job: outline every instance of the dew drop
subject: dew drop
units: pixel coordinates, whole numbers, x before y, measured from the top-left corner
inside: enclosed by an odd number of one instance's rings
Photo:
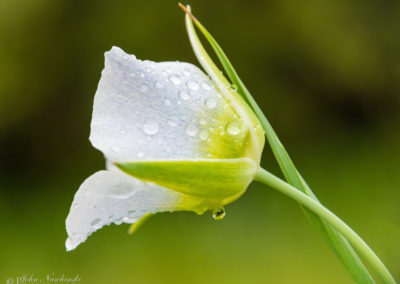
[[[179,85],[181,82],[181,78],[180,80],[179,76],[175,75],[173,75],[169,77],[169,80],[175,85]]]
[[[164,102],[165,105],[167,106],[171,105],[171,101],[168,99],[167,98]]]
[[[187,92],[185,91],[180,91],[179,94],[182,100],[188,100],[189,98],[189,96]]]
[[[123,222],[128,223],[133,223],[138,219],[134,218],[125,217],[124,219],[123,217]]]
[[[117,225],[118,225],[122,224],[123,220],[123,218],[119,218],[117,219],[113,222]]]
[[[179,119],[177,117],[173,116],[168,119],[168,124],[173,127],[177,126],[179,122]]]
[[[94,219],[91,223],[91,225],[92,229],[96,230],[100,228],[101,226],[101,219],[99,218]]]
[[[130,197],[134,194],[134,190],[133,189],[129,184],[125,184],[121,183],[122,184],[117,184],[111,187],[107,195],[112,198],[117,199],[126,199]]]
[[[145,75],[142,71],[140,74],[141,79],[142,78],[146,77],[145,76]]]
[[[221,208],[214,209],[213,212],[212,216],[214,219],[215,220],[220,220],[224,218],[226,214],[226,212],[224,208],[225,207],[219,207]]]
[[[202,117],[199,121],[200,125],[204,125],[203,126],[207,124],[207,120],[203,118]]]
[[[206,101],[206,105],[209,109],[213,109],[215,108],[217,103],[216,102],[213,98],[208,98]]]
[[[140,89],[140,91],[145,92],[147,91],[148,87],[144,84],[143,84],[139,87]]]
[[[206,140],[209,136],[209,134],[207,130],[206,129],[202,129],[199,133],[199,135],[198,135],[201,140]]]
[[[211,88],[209,84],[205,82],[203,82],[202,81],[201,86],[204,90],[210,90]]]
[[[195,91],[199,89],[199,85],[196,81],[192,80],[189,80],[187,83],[188,88],[191,90]]]
[[[159,126],[157,122],[148,122],[143,125],[143,130],[145,134],[149,135],[153,135],[157,134],[159,130]]]
[[[73,250],[75,247],[71,238],[72,237],[68,237],[65,243],[65,244],[67,251]]]
[[[226,130],[230,135],[236,135],[240,133],[240,127],[239,123],[235,122],[231,122],[227,125]]]
[[[135,215],[136,211],[137,210],[132,210],[134,209],[128,211],[128,216],[131,218]]]
[[[195,125],[191,124],[186,128],[186,131],[187,135],[192,137],[196,135],[198,131],[197,127]]]
[[[234,83],[232,86],[231,84],[231,91],[233,92],[237,92],[238,88]]]
[[[162,88],[163,87],[163,83],[161,82],[156,82],[155,86],[157,87],[155,88]]]

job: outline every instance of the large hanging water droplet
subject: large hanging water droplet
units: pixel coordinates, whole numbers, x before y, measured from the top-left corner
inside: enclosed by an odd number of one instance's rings
[[[159,124],[156,122],[148,122],[143,125],[143,130],[145,134],[150,135],[154,135],[158,133],[159,129]]]
[[[91,223],[91,226],[93,230],[96,230],[100,228],[101,226],[101,219],[99,218],[94,219]]]
[[[214,109],[216,107],[217,103],[213,98],[208,98],[205,103],[206,103],[206,106],[210,109]]]
[[[185,91],[180,91],[179,94],[182,100],[188,100],[189,98],[189,96],[187,92]]]
[[[179,76],[175,75],[171,76],[170,75],[169,80],[175,85],[179,85],[181,82],[181,78],[180,80]]]
[[[224,208],[225,207],[219,207],[221,208],[214,209],[213,212],[212,217],[216,220],[220,220],[224,218],[226,214],[226,212]]]
[[[199,85],[196,81],[192,80],[189,80],[187,83],[188,88],[193,91],[197,91],[199,89]]]
[[[226,130],[230,135],[235,135],[239,134],[241,129],[240,130],[240,126],[239,123],[238,123],[234,121],[235,122],[231,122],[227,125]]]
[[[198,129],[195,125],[191,124],[186,128],[186,131],[187,135],[192,137],[196,135],[198,131]]]
[[[112,198],[117,199],[126,199],[130,197],[134,194],[134,191],[131,185],[127,184],[117,184],[110,188],[107,195]]]

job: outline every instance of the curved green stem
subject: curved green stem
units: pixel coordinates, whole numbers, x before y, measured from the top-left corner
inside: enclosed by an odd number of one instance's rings
[[[371,267],[381,279],[385,283],[396,283],[396,282],[386,267],[379,258],[373,251],[360,237],[360,236],[356,233],[346,224],[332,212],[326,208],[319,202],[280,179],[265,170],[260,168],[255,177],[256,180],[275,189],[293,199],[313,212],[325,220],[330,224],[345,237],[346,237],[353,246]]]

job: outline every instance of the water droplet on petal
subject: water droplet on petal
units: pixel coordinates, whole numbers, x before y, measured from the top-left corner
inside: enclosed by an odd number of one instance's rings
[[[201,82],[201,87],[205,90],[210,90],[211,88],[211,87],[208,83],[204,82],[202,84]]]
[[[214,219],[215,220],[220,220],[224,218],[226,214],[226,212],[224,208],[225,207],[219,207],[221,208],[214,209],[212,215],[212,216]]]
[[[132,210],[134,209],[128,211],[128,215],[131,219],[136,213],[136,210]]]
[[[199,121],[200,125],[206,125],[207,124],[207,120],[203,118],[202,117]]]
[[[123,220],[123,222],[128,223],[133,223],[138,219],[134,218],[124,217]]]
[[[191,90],[195,91],[199,89],[199,85],[196,81],[192,80],[189,80],[187,83],[188,88]]]
[[[145,92],[147,91],[148,87],[144,84],[143,84],[139,87],[140,89],[140,91]]]
[[[167,98],[164,102],[165,105],[167,106],[171,105],[171,101],[168,99]]]
[[[234,83],[232,86],[231,84],[231,91],[233,92],[237,92],[238,88]]]
[[[180,97],[184,100],[188,100],[189,98],[189,96],[187,92],[185,91],[180,91],[179,93]]]
[[[91,226],[93,230],[96,230],[100,228],[101,226],[101,219],[99,218],[94,219],[91,223]]]
[[[173,116],[174,117],[170,117],[168,120],[168,124],[173,127],[177,126],[179,122],[179,119],[177,117]]]
[[[239,123],[235,122],[231,122],[227,125],[226,130],[230,135],[235,135],[239,134],[241,129],[240,130],[240,126]]]
[[[145,76],[145,75],[142,71],[140,74],[141,79],[142,78],[146,77]]]
[[[155,88],[162,88],[163,87],[163,83],[161,82],[156,82],[155,86],[157,87]]]
[[[74,245],[72,240],[71,237],[68,237],[65,243],[65,244],[67,251],[69,251],[73,249],[74,249]]]
[[[215,100],[212,98],[208,98],[206,101],[206,105],[209,109],[213,109],[215,108],[217,104]]]
[[[188,135],[192,137],[196,135],[198,131],[197,127],[195,125],[191,124],[190,123],[186,129],[187,136]]]
[[[179,85],[181,82],[181,78],[180,80],[179,76],[175,75],[171,76],[170,75],[169,80],[175,85]]]
[[[131,185],[127,184],[117,184],[113,186],[112,186],[109,191],[107,195],[112,198],[117,199],[126,199],[130,197],[134,194],[134,191]]]
[[[206,140],[208,138],[209,134],[207,130],[206,129],[202,129],[199,133],[199,135],[198,135],[201,140]]]
[[[159,129],[159,124],[156,122],[148,122],[143,125],[143,131],[148,135],[154,135],[158,133]]]

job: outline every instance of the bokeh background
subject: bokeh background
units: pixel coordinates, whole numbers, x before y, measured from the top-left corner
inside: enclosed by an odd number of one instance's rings
[[[352,283],[351,278],[325,242],[310,224],[297,204],[271,189],[253,184],[241,199],[227,207],[227,217],[221,221],[213,221],[210,213],[200,216],[190,213],[160,214],[153,218],[132,237],[127,234],[128,225],[105,227],[74,251],[67,253],[64,247],[66,235],[64,222],[75,192],[84,179],[104,166],[102,154],[90,146],[88,139],[93,98],[103,65],[103,53],[116,45],[140,58],[158,61],[187,61],[197,64],[186,35],[183,14],[174,0],[142,1],[0,0],[0,282],[26,274],[45,279],[47,274],[74,276],[78,274],[82,283]],[[400,280],[400,38],[400,2],[371,0],[227,1],[194,0],[189,2],[194,12],[219,41],[248,87],[261,105],[301,172],[324,204],[351,225],[378,253],[396,277]],[[262,165],[276,174],[281,175],[267,146]]]

